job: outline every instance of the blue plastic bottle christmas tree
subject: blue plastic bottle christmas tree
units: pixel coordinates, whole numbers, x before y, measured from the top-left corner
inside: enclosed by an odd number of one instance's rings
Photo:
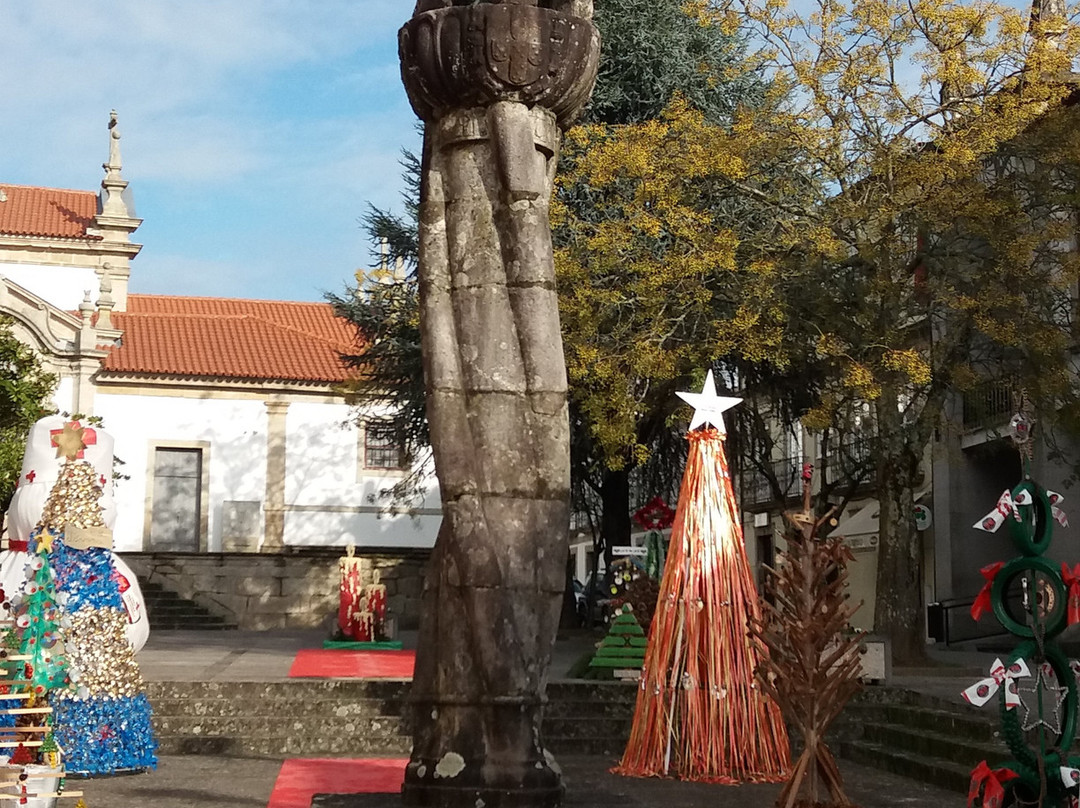
[[[111,552],[111,532],[104,523],[101,499],[107,476],[84,457],[88,438],[108,455],[98,460],[111,471],[111,442],[71,421],[51,433],[51,442],[64,462],[41,515],[41,536],[49,536],[48,561],[55,576],[56,589],[63,615],[61,623],[68,663],[75,679],[75,689],[57,691],[52,698],[57,742],[64,751],[68,773],[100,775],[155,767],[156,763],[150,708],[137,663],[125,633],[127,617]]]

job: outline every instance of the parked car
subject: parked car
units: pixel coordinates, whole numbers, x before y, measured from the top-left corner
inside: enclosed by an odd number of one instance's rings
[[[572,582],[575,602],[575,609],[577,616],[578,625],[585,625],[588,607],[584,586],[578,579],[574,578]]]
[[[584,584],[580,584],[575,578],[575,597],[578,608],[578,619],[583,626],[591,626],[600,623],[605,623],[609,620],[611,611],[611,599],[610,594],[604,586],[602,576],[595,586],[593,575],[590,571]],[[580,585],[580,597],[576,594]],[[589,608],[590,600],[592,605],[591,614]]]

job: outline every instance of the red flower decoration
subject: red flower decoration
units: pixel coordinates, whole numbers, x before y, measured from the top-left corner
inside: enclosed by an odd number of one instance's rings
[[[980,572],[986,581],[979,593],[971,608],[971,616],[976,622],[980,619],[983,613],[990,611],[992,607],[991,596],[992,585],[995,577],[1004,565],[1004,562],[996,562],[982,568]]]
[[[984,760],[973,770],[968,797],[968,804],[969,808],[979,799],[981,793],[981,805],[985,808],[1002,808],[1005,796],[1003,784],[1019,776],[1009,768],[1000,768],[992,771]]]
[[[1062,573],[1063,581],[1068,588],[1068,596],[1067,600],[1068,610],[1068,624],[1072,625],[1080,621],[1080,563],[1070,569],[1068,563],[1062,562]]]
[[[660,496],[656,496],[633,514],[634,521],[644,530],[663,530],[673,525],[675,513]]]

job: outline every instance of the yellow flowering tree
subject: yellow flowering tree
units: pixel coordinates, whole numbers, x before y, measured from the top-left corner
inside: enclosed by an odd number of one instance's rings
[[[831,370],[819,406],[806,414],[807,424],[822,426],[836,417],[830,403],[851,395],[871,404],[876,424],[877,488],[881,500],[876,629],[891,635],[899,658],[915,658],[922,652],[921,554],[911,508],[920,462],[940,423],[948,396],[984,378],[1018,377],[1048,417],[1075,394],[1067,364],[1077,263],[1072,241],[1075,177],[1080,148],[1067,106],[1074,88],[1069,71],[1078,45],[1077,31],[1062,8],[1046,2],[1030,13],[990,2],[872,0],[853,4],[822,2],[809,14],[796,13],[771,0],[746,2],[741,9],[766,46],[757,56],[787,103],[748,112],[741,122],[744,136],[727,145],[749,165],[765,165],[777,151],[796,145],[817,182],[802,196],[775,196],[750,173],[732,177],[732,186],[793,214],[773,248],[795,258],[816,306],[817,354]]]
[[[759,47],[744,69],[764,77],[763,94],[724,122],[710,121],[677,97],[659,119],[613,127],[585,126],[570,134],[562,184],[571,198],[586,197],[590,206],[556,206],[557,257],[569,367],[576,399],[609,466],[641,462],[650,418],[666,411],[656,405],[689,370],[715,359],[774,390],[776,380],[804,380],[803,421],[811,429],[842,428],[855,403],[871,411],[881,518],[876,621],[902,660],[922,655],[921,554],[911,512],[919,466],[951,395],[989,377],[1018,378],[1047,421],[1076,396],[1069,358],[1078,267],[1073,232],[1080,150],[1071,66],[1080,41],[1071,16],[1054,0],[1040,1],[1032,13],[995,3],[948,0],[820,0],[799,13],[778,0],[744,0],[723,10],[703,2],[696,10],[736,30],[750,28]]]

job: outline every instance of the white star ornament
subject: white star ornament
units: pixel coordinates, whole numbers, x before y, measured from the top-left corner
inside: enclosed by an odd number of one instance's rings
[[[727,434],[722,413],[742,402],[742,398],[717,396],[712,371],[709,369],[701,393],[678,392],[677,395],[695,409],[688,431],[692,431],[696,428],[707,423],[712,425],[722,434]]]

